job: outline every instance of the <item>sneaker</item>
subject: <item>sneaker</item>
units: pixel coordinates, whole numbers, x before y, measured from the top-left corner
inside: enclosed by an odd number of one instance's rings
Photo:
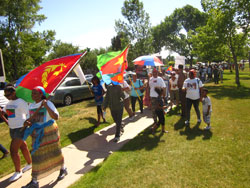
[[[31,164],[27,164],[22,170],[22,174],[23,173],[31,169],[32,167],[32,165]]]
[[[206,130],[210,130],[211,128],[211,126],[207,126],[203,129]]]
[[[116,143],[120,141],[120,137],[115,137],[114,139],[114,143],[115,141]]]
[[[201,119],[199,119],[198,118],[197,123],[201,123]]]
[[[134,116],[133,116],[128,119],[131,121],[134,119]]]
[[[189,121],[187,119],[185,122],[186,127],[187,126],[189,125]]]
[[[25,186],[20,187],[22,188],[39,188],[39,183],[32,180]]]
[[[12,182],[17,180],[22,177],[22,172],[15,172],[11,178],[10,177],[9,182]]]
[[[61,169],[59,175],[57,179],[58,181],[61,180],[68,174],[67,169],[68,168],[63,168],[65,169]]]

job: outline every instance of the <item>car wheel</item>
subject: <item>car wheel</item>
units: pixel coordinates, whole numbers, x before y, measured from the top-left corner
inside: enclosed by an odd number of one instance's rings
[[[72,104],[73,100],[73,99],[71,95],[66,95],[64,98],[64,105],[66,105],[67,106]]]

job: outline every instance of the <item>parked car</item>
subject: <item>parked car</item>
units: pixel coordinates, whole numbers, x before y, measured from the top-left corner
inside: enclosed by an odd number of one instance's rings
[[[91,94],[89,87],[91,88],[93,84],[89,83],[89,81],[87,85],[87,81],[83,84],[81,85],[79,78],[75,77],[67,77],[64,81],[57,89],[54,95],[49,99],[55,104],[71,105],[74,102],[80,100],[89,98],[93,97]]]

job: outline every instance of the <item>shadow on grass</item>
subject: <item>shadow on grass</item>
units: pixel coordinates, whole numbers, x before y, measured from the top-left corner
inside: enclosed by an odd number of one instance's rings
[[[73,143],[92,134],[93,134],[96,127],[94,126],[93,126],[83,129],[80,130],[75,132],[70,132],[72,133],[68,134],[68,137],[71,141]],[[92,121],[91,119],[90,121]]]
[[[209,91],[210,95],[217,99],[222,99],[226,97],[229,97],[231,99],[249,99],[250,97],[249,92],[250,94],[250,88],[242,86],[241,86],[238,88],[234,86],[222,86],[218,87],[210,86],[206,86],[206,87]]]
[[[180,135],[185,136],[187,136],[186,140],[193,140],[197,137],[199,136],[203,136],[202,140],[207,140],[211,138],[213,133],[209,130],[204,130],[199,128],[200,123],[198,123],[192,128],[191,128],[188,126],[185,127],[184,131],[180,131]]]
[[[151,130],[149,127],[139,134],[133,139],[123,147],[122,148],[120,151],[135,151],[139,150],[144,149],[148,151],[149,151],[153,149],[158,146],[159,142],[166,142],[163,140],[161,140],[161,138],[163,135],[163,133],[158,134],[159,130],[159,128],[154,135],[151,134]]]

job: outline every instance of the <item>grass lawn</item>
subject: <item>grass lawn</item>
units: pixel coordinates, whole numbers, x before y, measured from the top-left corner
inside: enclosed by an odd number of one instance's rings
[[[240,72],[241,87],[237,88],[234,83],[235,75],[225,71],[223,84],[214,85],[214,83],[209,83],[205,85],[209,90],[209,95],[212,101],[212,111],[211,123],[212,127],[211,131],[205,131],[202,129],[206,126],[203,121],[200,126],[196,125],[197,118],[193,109],[191,113],[191,119],[190,130],[184,126],[184,120],[177,116],[174,111],[167,115],[166,120],[166,128],[169,132],[168,134],[160,135],[160,127],[155,135],[150,134],[149,130],[144,131],[124,146],[121,150],[114,153],[103,162],[81,178],[78,182],[71,186],[71,188],[80,187],[94,187],[103,188],[110,187],[114,188],[127,187],[134,188],[143,187],[193,187],[249,187],[250,183],[250,114],[250,73],[246,68],[244,72]]]

